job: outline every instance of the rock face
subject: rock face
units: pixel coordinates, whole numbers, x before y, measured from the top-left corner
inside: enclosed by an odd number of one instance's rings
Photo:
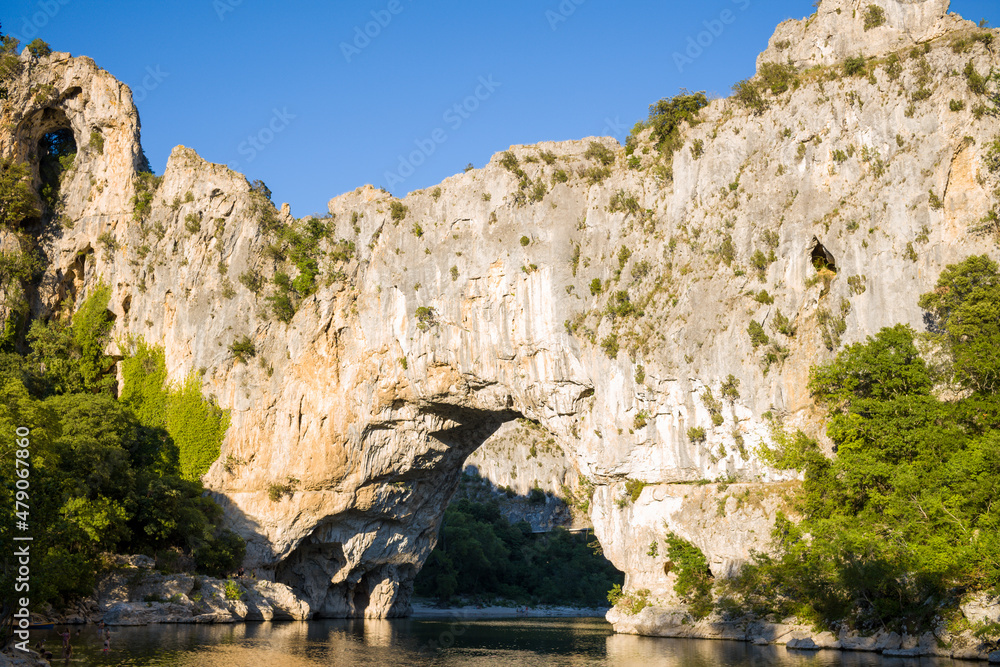
[[[818,436],[823,429],[807,390],[808,369],[838,349],[899,321],[923,327],[916,296],[932,288],[941,268],[974,253],[996,253],[995,240],[969,232],[995,202],[996,177],[982,162],[1000,126],[995,118],[948,110],[951,99],[977,102],[959,72],[970,59],[981,73],[998,63],[980,42],[959,55],[949,48],[947,31],[972,27],[946,12],[947,1],[880,2],[887,24],[864,32],[861,3],[826,0],[814,20],[781,24],[762,59],[828,65],[860,50],[873,56],[934,37],[930,52],[904,62],[897,78],[880,65],[871,77],[844,78],[831,67],[753,115],[732,100],[714,100],[684,132],[670,174],[655,165],[656,150],[642,141],[631,159],[609,138],[513,147],[484,166],[398,201],[369,185],[330,200],[317,292],[302,299],[288,324],[275,318],[267,298],[276,287],[251,292],[252,274],[298,273],[267,247],[275,240],[261,225],[261,202],[244,177],[181,146],[174,150],[146,215],[132,213],[142,158],[138,118],[128,89],[87,59],[58,54],[27,62],[3,104],[0,152],[37,164],[37,145],[45,133],[69,128],[81,150],[63,182],[55,223],[37,231],[48,269],[29,299],[35,315],[53,312],[66,296],[79,298],[102,280],[111,286],[116,341],[132,335],[163,346],[172,381],[200,371],[203,385],[232,415],[221,455],[204,479],[248,543],[247,566],[297,591],[313,615],[383,617],[407,614],[413,577],[434,545],[439,522],[467,458],[515,418],[529,420],[566,455],[560,473],[517,472],[546,485],[583,478],[596,487],[589,508],[595,531],[611,560],[628,574],[628,585],[671,596],[663,549],[649,557],[650,543],[672,530],[699,544],[720,576],[767,543],[770,525],[794,476],[768,469],[757,448],[771,439],[773,418]],[[246,335],[257,355],[243,364],[228,347]],[[922,67],[931,72],[931,97],[914,102]],[[747,334],[751,322],[762,324],[771,342],[761,346]],[[816,274],[816,257],[837,269],[829,282]],[[268,494],[275,484],[292,488],[276,502]],[[628,480],[649,483],[633,501]],[[739,388],[724,395],[721,386],[732,376]],[[4,294],[3,317],[16,305]],[[296,224],[286,207],[279,222]]]
[[[780,24],[771,39],[768,48],[758,59],[758,66],[765,62],[784,63],[790,61],[798,68],[820,65],[833,65],[855,56],[882,56],[892,52],[901,51],[968,27],[967,23],[957,16],[948,14],[950,0],[822,0],[813,16],[800,20],[788,20]]]

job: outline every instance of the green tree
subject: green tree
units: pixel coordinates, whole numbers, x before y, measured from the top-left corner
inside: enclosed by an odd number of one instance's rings
[[[27,48],[34,58],[49,56],[52,52],[49,44],[44,41],[40,38],[36,38],[27,45]]]
[[[110,288],[101,283],[91,293],[72,317],[72,322],[68,324],[57,318],[52,318],[47,324],[36,319],[31,325],[27,337],[32,349],[29,359],[33,368],[44,380],[52,393],[99,392],[110,393],[114,391],[116,380],[113,373],[115,360],[103,352],[109,342],[113,321],[107,308],[110,297]]]
[[[947,348],[952,358],[955,379],[963,386],[976,392],[994,394],[1000,387],[1000,275],[997,264],[984,255],[970,257],[958,265],[949,266],[940,274],[935,291],[920,296],[919,305],[930,313],[940,334],[939,338]]]

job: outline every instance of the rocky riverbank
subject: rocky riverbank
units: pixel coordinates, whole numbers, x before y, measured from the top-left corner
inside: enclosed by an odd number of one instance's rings
[[[143,556],[119,556],[117,566],[100,577],[93,596],[83,599],[70,608],[59,610],[47,609],[33,616],[33,622],[75,625],[102,622],[114,626],[143,625],[157,623],[228,623],[244,621],[305,620],[312,616],[310,605],[294,594],[291,588],[283,584],[251,577],[223,579],[187,574],[167,574],[153,570],[153,559]]]
[[[657,637],[714,639],[750,642],[758,645],[779,644],[793,650],[809,651],[831,649],[880,653],[887,657],[912,657],[929,656],[1000,663],[1000,642],[978,638],[971,628],[1000,621],[1000,597],[978,595],[961,606],[962,621],[949,623],[943,621],[932,631],[916,634],[900,633],[884,630],[868,636],[843,628],[840,632],[818,631],[809,624],[795,618],[782,619],[726,618],[715,612],[700,620],[694,619],[684,607],[648,606],[636,614],[631,614],[619,607],[612,608],[605,617],[618,633]]]
[[[23,652],[14,649],[9,649],[0,653],[0,667],[47,667],[51,664],[42,658],[35,651]]]

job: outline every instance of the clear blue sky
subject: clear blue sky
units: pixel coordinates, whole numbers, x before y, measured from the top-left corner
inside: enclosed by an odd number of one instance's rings
[[[266,3],[261,0],[177,0],[170,2],[123,2],[67,0],[5,0],[0,15],[4,32],[23,38],[39,36],[57,50],[88,56],[132,88],[141,116],[143,145],[155,171],[161,174],[172,146],[188,145],[209,161],[227,164],[269,185],[276,203],[289,202],[296,216],[325,211],[329,198],[368,182],[399,195],[431,185],[471,164],[481,166],[496,152],[515,144],[609,134],[623,141],[635,121],[646,116],[648,104],[685,88],[727,95],[733,82],[753,74],[755,59],[780,21],[812,14],[812,0],[704,0],[700,2],[577,0],[474,2],[467,0],[378,0]],[[677,66],[676,55],[728,9],[730,23],[711,26],[722,30],[693,62]],[[970,19],[997,21],[995,0],[952,0],[952,10]],[[412,169],[400,169],[400,155]]]

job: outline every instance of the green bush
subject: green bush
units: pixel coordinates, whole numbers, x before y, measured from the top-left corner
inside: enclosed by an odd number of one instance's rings
[[[637,501],[640,496],[642,491],[647,485],[646,483],[640,480],[632,479],[626,479],[625,486],[626,496],[628,497],[629,501],[633,503]]]
[[[841,337],[846,331],[846,313],[844,310],[844,302],[842,302],[842,310],[839,317],[823,306],[817,309],[817,321],[822,334],[825,346],[830,350],[834,351],[838,349],[841,341]],[[849,303],[844,300],[848,307]]]
[[[209,576],[222,577],[234,572],[241,564],[245,555],[245,541],[237,533],[224,528],[193,552],[198,571]],[[226,582],[225,587],[226,599],[242,599],[245,594],[237,584],[231,580]]]
[[[185,218],[185,228],[190,234],[195,234],[201,231],[201,221],[197,214],[188,214]]]
[[[602,281],[598,278],[593,278],[589,286],[590,291],[592,296],[600,294],[603,290],[603,285]]]
[[[622,211],[629,215],[637,216],[641,214],[641,207],[635,195],[625,190],[618,190],[611,198],[609,205],[609,210],[611,213]]]
[[[769,338],[764,330],[763,326],[755,320],[752,320],[748,327],[747,331],[753,348],[755,349],[762,345],[765,345],[769,343]]]
[[[886,16],[883,8],[874,4],[869,4],[865,10],[863,15],[864,25],[864,29],[866,32],[877,27],[883,26],[886,22]]]
[[[213,399],[205,399],[201,393],[201,378],[193,370],[181,384],[170,391],[165,412],[165,425],[178,447],[180,472],[185,479],[199,479],[219,456],[222,442],[229,425],[229,412],[221,410]]]
[[[36,38],[27,45],[27,48],[34,58],[49,56],[52,52],[49,44],[39,38]]]
[[[970,257],[960,264],[947,266],[939,277],[937,291],[920,296],[919,306],[931,314],[938,332],[938,339],[948,350],[953,361],[952,372],[956,381],[962,386],[973,391],[992,395],[1000,390],[1000,289],[1000,275],[997,264],[984,255]]]
[[[0,163],[0,228],[15,232],[20,229],[26,220],[37,217],[40,213],[35,205],[35,196],[30,187],[31,171],[27,164],[14,162],[11,158],[1,158]]]
[[[797,330],[791,319],[781,313],[780,309],[778,309],[772,321],[772,328],[777,332],[789,337],[794,337]]]
[[[652,128],[651,137],[659,152],[670,162],[673,153],[683,145],[680,135],[680,129],[683,123],[694,124],[700,110],[709,104],[705,92],[689,93],[683,90],[674,98],[664,98],[649,107],[648,121],[638,123],[633,129],[626,146],[626,151],[629,155],[634,150],[638,134],[648,128]]]
[[[740,399],[740,394],[739,390],[740,380],[730,373],[722,383],[720,389],[720,393],[723,399],[734,401]]]
[[[622,290],[616,292],[609,298],[607,306],[607,314],[612,319],[628,317],[636,313],[636,307],[630,302],[630,297],[627,291]]]
[[[606,599],[614,606],[621,609],[626,613],[631,615],[635,615],[651,604],[649,600],[650,593],[649,589],[643,589],[630,593],[625,593],[620,584],[615,584],[612,589],[608,592]]]
[[[59,394],[87,392],[112,394],[117,383],[113,372],[115,360],[103,353],[110,340],[110,334],[113,324],[107,307],[110,299],[110,287],[100,282],[87,297],[73,316],[70,325],[55,318],[47,324],[36,319],[31,325],[26,338],[32,349],[27,359],[39,370],[39,380],[45,384],[50,392]]]
[[[753,113],[759,115],[766,111],[769,105],[763,96],[759,85],[754,81],[750,79],[746,79],[738,82],[733,86],[734,99],[738,103]]]
[[[759,72],[760,80],[763,87],[770,90],[772,94],[779,95],[787,91],[790,87],[798,86],[799,82],[795,66],[790,63],[781,63],[767,62],[761,64]]]
[[[614,164],[615,160],[615,153],[609,148],[597,142],[590,142],[588,149],[584,154],[585,158],[595,161],[604,167],[608,167]]]
[[[706,430],[702,427],[691,427],[687,429],[687,436],[690,441],[695,444],[703,443],[706,439]]]
[[[239,282],[245,286],[250,291],[255,294],[259,293],[263,286],[263,278],[255,271],[253,269],[246,271],[239,276]]]
[[[270,304],[272,313],[276,319],[287,324],[291,322],[296,312],[296,306],[289,292],[292,283],[288,282],[287,286],[283,285],[276,285],[275,289],[270,296],[266,297],[266,301]]]
[[[867,68],[867,60],[862,54],[857,56],[849,57],[844,63],[844,71],[847,76],[856,76],[864,74]]]
[[[699,548],[670,532],[664,539],[668,547],[667,553],[674,566],[672,571],[676,572],[677,579],[674,585],[674,589],[681,599],[689,604],[689,611],[695,618],[703,618],[712,611],[712,577],[705,554]]]
[[[616,333],[612,332],[601,341],[601,348],[609,358],[614,359],[618,357],[619,347],[618,338]]]
[[[227,600],[239,600],[244,597],[245,593],[237,583],[230,579],[225,582],[224,587],[224,595]]]
[[[408,207],[402,203],[402,201],[394,199],[390,204],[390,212],[392,221],[397,224],[405,218],[408,212]]]
[[[238,362],[245,363],[251,358],[255,357],[257,353],[255,346],[248,336],[243,336],[241,339],[233,341],[229,346],[230,351]]]
[[[156,191],[162,181],[162,177],[157,177],[150,172],[141,172],[137,174],[133,183],[135,192],[131,200],[133,208],[133,219],[137,222],[143,222],[148,216],[152,209],[152,202]]]

